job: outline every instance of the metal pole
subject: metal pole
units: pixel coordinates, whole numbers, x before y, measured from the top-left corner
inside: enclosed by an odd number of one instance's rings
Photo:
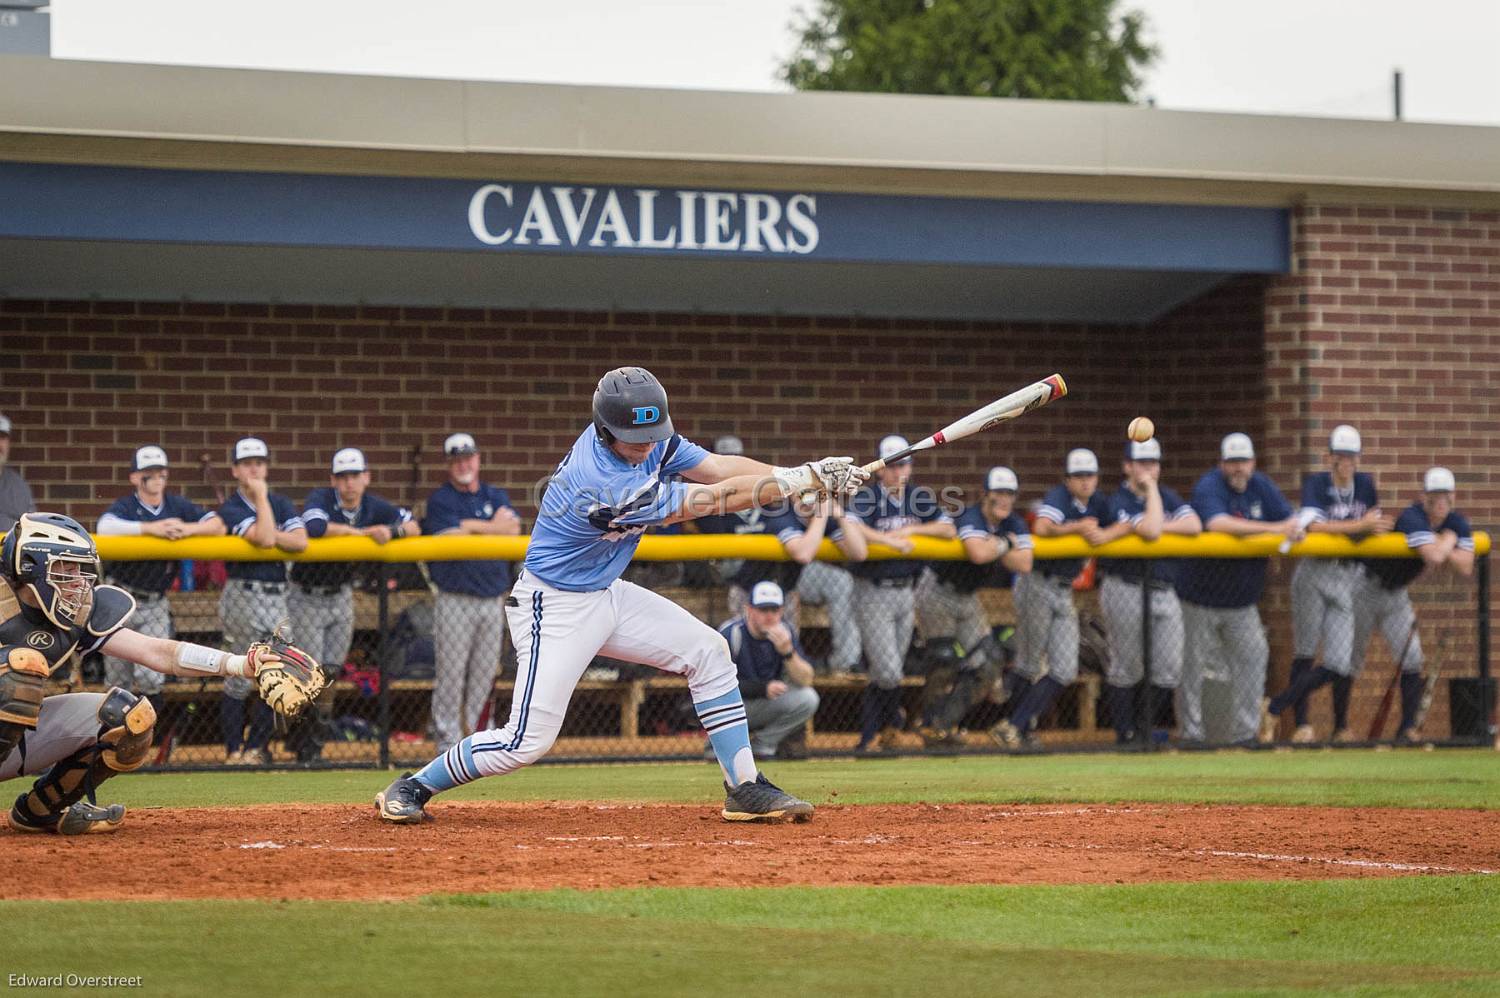
[[[390,732],[391,724],[390,679],[387,666],[388,658],[387,654],[377,654],[379,683],[378,700],[378,720],[380,732],[379,766],[383,769],[390,768]],[[381,562],[377,571],[378,587],[378,628],[379,640],[377,648],[388,645],[390,637],[389,614],[389,593],[390,579],[388,566]]]
[[[1138,700],[1137,723],[1137,740],[1146,748],[1152,748],[1152,731],[1155,709],[1151,670],[1152,654],[1152,599],[1153,559],[1145,557],[1142,561],[1143,569],[1141,587],[1142,596],[1141,619],[1142,687]]]
[[[1393,117],[1395,121],[1403,121],[1403,91],[1402,87],[1403,79],[1402,71],[1398,68],[1393,71]]]
[[[1478,559],[1477,570],[1477,605],[1478,617],[1477,650],[1478,669],[1480,678],[1489,678],[1491,674],[1490,667],[1490,625],[1491,609],[1490,586],[1490,555],[1487,553]]]

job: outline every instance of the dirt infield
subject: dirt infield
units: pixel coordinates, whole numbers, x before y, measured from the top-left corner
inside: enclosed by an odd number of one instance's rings
[[[555,887],[1087,883],[1390,876],[1411,873],[1500,873],[1500,823],[1481,811],[1140,805],[927,805],[822,807],[813,824],[790,826],[728,825],[710,807],[681,805],[444,803],[433,807],[439,820],[416,828],[378,824],[371,808],[340,805],[136,810],[118,834],[69,839],[0,833],[0,898],[247,898],[397,899],[437,892],[476,892]]]

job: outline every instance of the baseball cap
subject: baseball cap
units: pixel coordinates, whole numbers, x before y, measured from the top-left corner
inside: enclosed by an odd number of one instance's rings
[[[782,588],[776,583],[772,581],[760,581],[753,587],[750,600],[750,606],[757,608],[778,608],[784,606],[784,596]]]
[[[1221,442],[1221,460],[1246,460],[1255,458],[1255,454],[1252,442],[1249,436],[1243,433],[1236,432],[1226,435]]]
[[[233,451],[233,462],[237,463],[244,460],[255,458],[269,459],[269,454],[267,446],[263,440],[253,437],[246,437],[236,442]]]
[[[0,435],[10,436],[12,427],[11,421],[8,416],[0,413]]]
[[[334,454],[331,465],[331,473],[335,475],[346,473],[355,473],[367,471],[367,467],[364,455],[359,449],[350,447],[341,449]]]
[[[985,479],[985,491],[1006,491],[1017,492],[1019,488],[1017,474],[1011,469],[1002,465],[990,468]]]
[[[1354,427],[1346,424],[1341,424],[1333,429],[1329,442],[1329,451],[1335,453],[1344,453],[1358,455],[1361,451],[1361,440],[1360,435]]]
[[[715,442],[713,449],[715,453],[723,455],[741,455],[745,453],[743,443],[739,437],[732,435],[726,435],[718,438]]]
[[[452,434],[446,438],[443,448],[445,455],[449,458],[477,453],[477,446],[474,439],[470,434],[460,432]]]
[[[896,454],[910,446],[906,438],[896,434],[891,434],[883,438],[878,444],[878,455],[881,460],[885,460],[892,455]],[[913,459],[909,456],[895,463],[900,464],[909,462]]]
[[[1125,459],[1131,461],[1161,461],[1161,447],[1159,441],[1154,437],[1145,441],[1127,441],[1125,449]]]
[[[1066,475],[1085,474],[1097,474],[1099,469],[1097,457],[1092,450],[1084,448],[1075,448],[1068,453],[1065,463],[1065,471]]]
[[[1456,487],[1455,477],[1449,469],[1439,466],[1428,469],[1424,476],[1423,483],[1423,492],[1454,492]]]
[[[153,468],[168,468],[167,456],[162,448],[152,445],[147,445],[137,449],[134,455],[132,466],[132,472],[138,472]]]

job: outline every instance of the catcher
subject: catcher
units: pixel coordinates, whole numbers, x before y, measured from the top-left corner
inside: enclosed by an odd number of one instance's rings
[[[99,806],[94,798],[98,784],[116,773],[132,771],[144,763],[152,738],[156,712],[148,700],[116,687],[106,693],[46,694],[46,680],[70,672],[73,659],[97,650],[165,674],[190,677],[237,676],[256,679],[266,701],[283,716],[296,716],[327,684],[319,664],[278,638],[254,644],[241,656],[199,645],[147,636],[124,626],[136,606],[130,594],[113,586],[95,586],[101,569],[94,540],[74,519],[54,513],[23,514],[0,547],[0,661],[0,782],[21,775],[39,775],[31,789],[18,797],[8,816],[13,830],[70,835],[113,831],[122,824],[124,805]]]

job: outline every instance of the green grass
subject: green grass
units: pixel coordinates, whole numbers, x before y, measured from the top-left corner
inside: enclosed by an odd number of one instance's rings
[[[1200,995],[1204,994],[1500,994],[1500,877],[1417,878],[1291,883],[1212,883],[1123,886],[703,890],[553,891],[439,898],[384,904],[314,902],[0,903],[0,914],[19,936],[0,955],[4,972],[141,974],[148,994],[475,994],[839,994]]]
[[[1153,802],[1500,809],[1500,755],[1488,750],[1400,751],[1313,751],[1068,755],[1032,757],[991,756],[873,760],[833,760],[767,765],[770,775],[791,790],[818,803],[882,803]],[[100,796],[135,806],[237,805],[296,801],[365,803],[393,777],[386,771],[328,771],[324,772],[139,774],[112,779]],[[721,794],[713,764],[695,763],[533,767],[506,777],[483,780],[450,793],[452,799],[559,800],[616,800],[703,803]]]

